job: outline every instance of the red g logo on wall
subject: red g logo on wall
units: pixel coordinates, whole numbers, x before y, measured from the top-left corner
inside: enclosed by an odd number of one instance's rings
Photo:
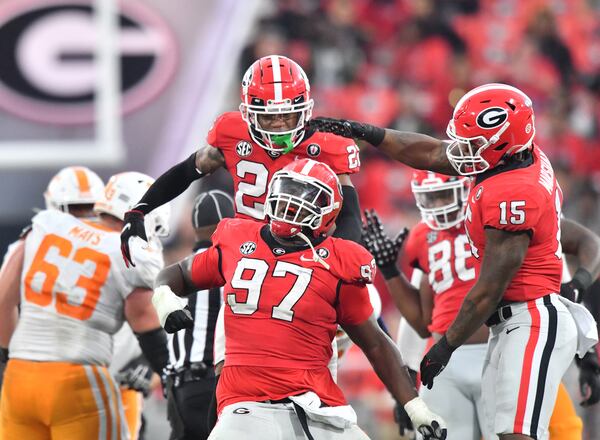
[[[0,4],[0,101],[0,108],[18,116],[40,122],[59,124],[86,124],[94,121],[94,96],[98,85],[99,71],[96,58],[99,35],[92,2],[73,0],[17,0]],[[175,38],[162,18],[148,8],[141,2],[129,0],[121,3],[118,24],[119,34],[115,36],[117,50],[120,56],[121,74],[122,112],[128,113],[148,103],[164,89],[175,71],[177,56]]]

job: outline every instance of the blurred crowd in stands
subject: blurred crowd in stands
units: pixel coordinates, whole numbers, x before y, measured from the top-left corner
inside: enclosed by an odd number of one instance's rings
[[[316,114],[368,121],[374,124],[444,137],[453,106],[466,90],[486,82],[505,82],[521,88],[532,98],[536,114],[537,142],[552,159],[565,193],[565,212],[600,233],[600,43],[600,1],[583,0],[277,0],[272,12],[260,21],[254,41],[244,50],[240,62],[240,75],[256,58],[274,53],[287,55],[301,64],[311,80]],[[363,167],[355,183],[359,188],[362,207],[377,208],[396,228],[416,221],[409,183],[410,171],[387,160],[371,147],[362,151]]]

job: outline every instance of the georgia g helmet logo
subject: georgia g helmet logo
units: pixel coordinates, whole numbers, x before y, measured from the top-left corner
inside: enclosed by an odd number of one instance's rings
[[[476,121],[478,126],[485,129],[489,129],[501,126],[508,118],[508,114],[507,110],[500,107],[493,107],[484,110],[477,116]]]

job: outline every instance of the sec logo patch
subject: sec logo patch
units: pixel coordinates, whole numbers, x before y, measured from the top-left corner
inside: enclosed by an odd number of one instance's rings
[[[237,154],[241,157],[245,157],[249,156],[252,152],[253,148],[251,144],[249,142],[245,141],[239,141],[236,146],[236,150]]]
[[[240,252],[244,255],[248,255],[253,253],[256,249],[256,243],[255,243],[251,241],[247,241],[240,246]]]

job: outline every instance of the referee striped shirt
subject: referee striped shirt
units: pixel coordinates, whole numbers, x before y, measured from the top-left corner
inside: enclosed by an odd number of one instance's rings
[[[203,362],[208,366],[213,366],[214,358],[214,337],[217,318],[221,304],[222,288],[214,288],[206,290],[202,290],[188,296],[188,307],[194,320],[194,327],[190,329],[185,329],[169,336],[169,344],[170,364],[176,368],[188,367],[190,363]],[[210,246],[210,242],[202,242],[196,253],[204,252]]]

